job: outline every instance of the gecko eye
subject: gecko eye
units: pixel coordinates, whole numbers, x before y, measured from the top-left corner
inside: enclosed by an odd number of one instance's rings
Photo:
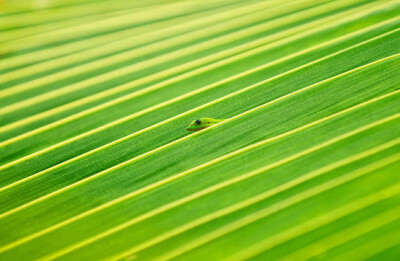
[[[195,122],[197,124],[201,124],[201,122],[198,118]]]

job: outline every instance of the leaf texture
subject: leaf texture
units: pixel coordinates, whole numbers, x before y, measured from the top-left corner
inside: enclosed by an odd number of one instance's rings
[[[370,1],[366,0],[332,1],[288,0],[214,1],[185,0],[163,1],[60,0],[56,1],[3,1],[0,14],[0,227],[0,260],[363,260],[395,260],[399,258],[400,198],[400,3],[395,0]],[[193,119],[208,117],[227,120],[199,132],[189,133],[185,128]]]

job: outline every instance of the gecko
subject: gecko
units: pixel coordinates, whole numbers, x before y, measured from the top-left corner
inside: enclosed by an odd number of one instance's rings
[[[219,119],[205,118],[201,118],[189,123],[191,124],[187,127],[187,131],[198,131],[214,125],[225,120],[226,119]]]

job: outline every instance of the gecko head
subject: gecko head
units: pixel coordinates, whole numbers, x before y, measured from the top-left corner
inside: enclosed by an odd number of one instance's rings
[[[194,121],[190,123],[190,124],[187,128],[188,131],[198,131],[207,127],[208,127],[208,126],[207,122],[203,119],[198,119]]]

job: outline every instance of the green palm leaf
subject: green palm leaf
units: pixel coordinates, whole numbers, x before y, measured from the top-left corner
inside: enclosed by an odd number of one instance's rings
[[[356,0],[346,1],[278,0],[226,1],[107,1],[3,1],[0,19],[2,40],[0,46],[0,260],[171,260],[314,260],[395,260],[399,258],[400,201],[400,73],[400,4],[396,0],[374,1]],[[196,133],[186,131],[186,126],[196,118],[227,119]]]

